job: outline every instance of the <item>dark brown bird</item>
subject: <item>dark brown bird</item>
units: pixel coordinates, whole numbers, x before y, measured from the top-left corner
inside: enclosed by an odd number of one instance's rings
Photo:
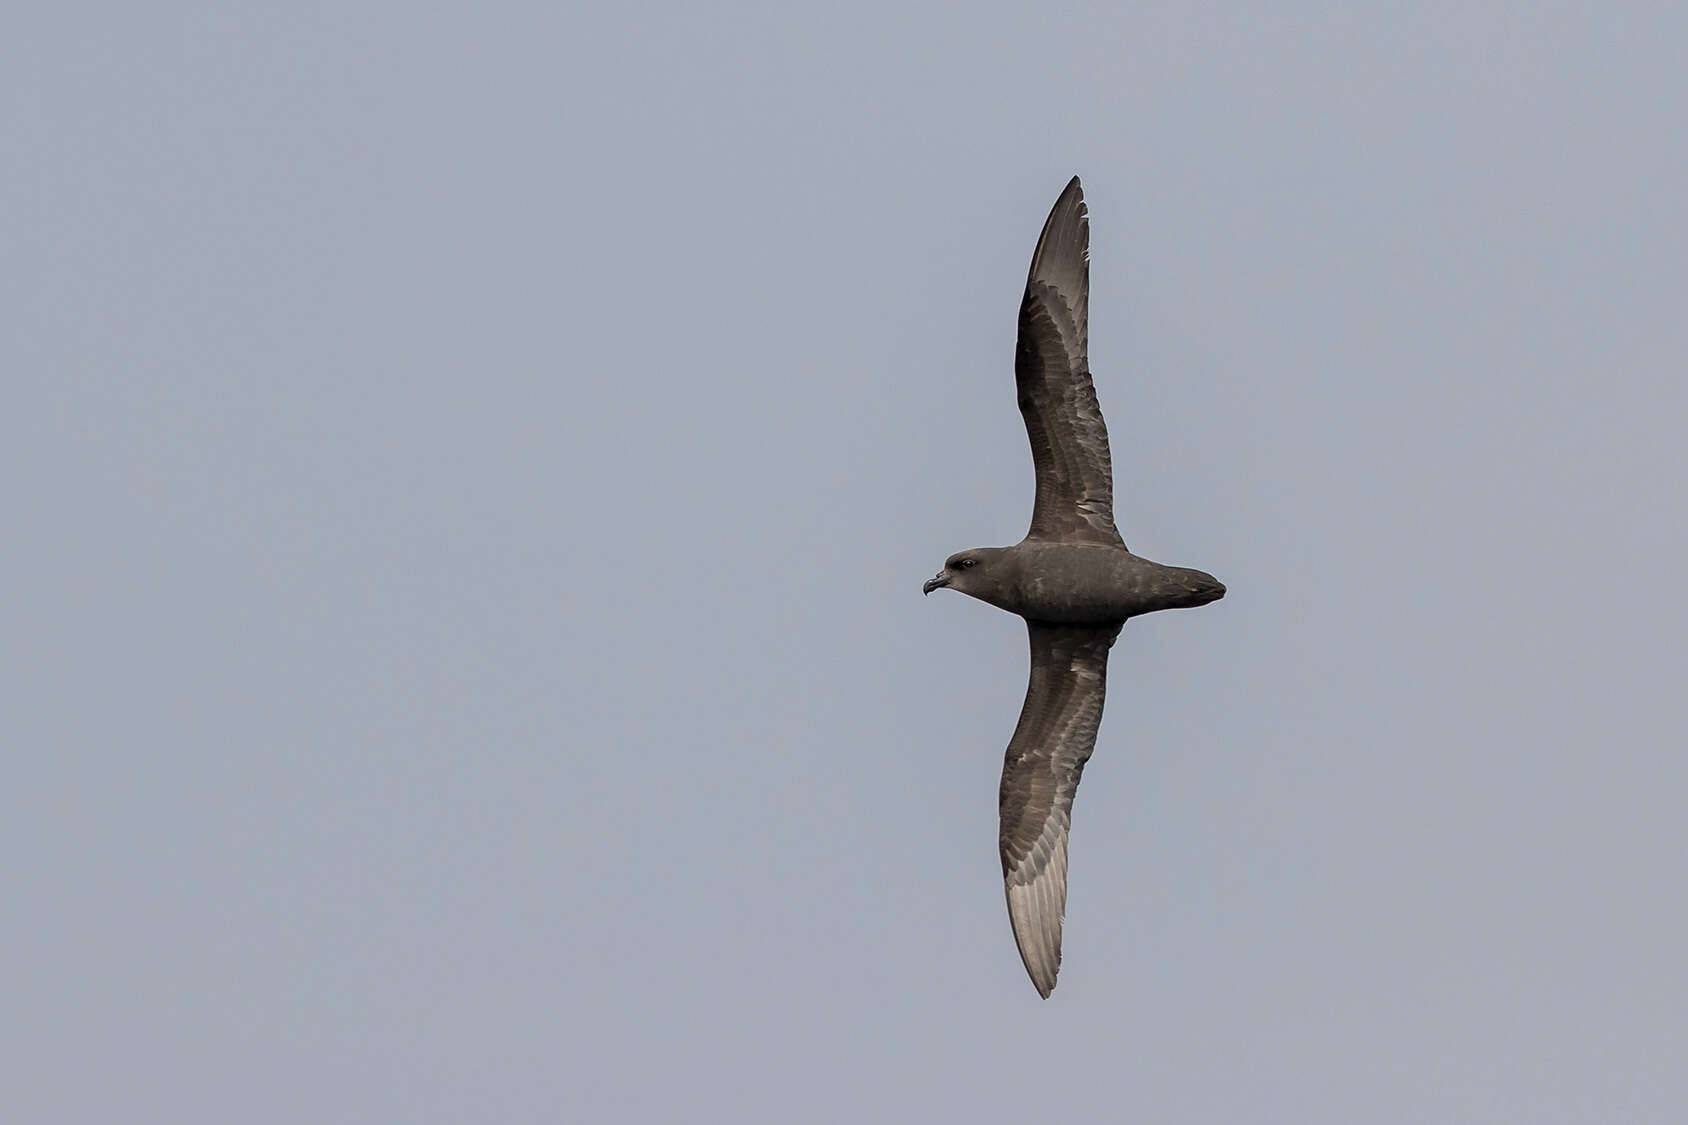
[[[1093,750],[1103,708],[1107,656],[1126,619],[1158,610],[1199,606],[1223,597],[1226,587],[1203,571],[1161,565],[1130,553],[1114,525],[1109,442],[1087,363],[1088,278],[1088,218],[1078,177],[1071,179],[1045,224],[1032,260],[1020,311],[1015,367],[1019,406],[1029,435],[1036,475],[1036,494],[1030,531],[1012,547],[977,548],[953,554],[922,592],[948,587],[1026,618],[1030,640],[1030,678],[1022,713],[1006,753],[1000,791],[1000,853],[1010,920],[1024,965],[1042,997],[1052,993],[1060,964],[1071,806],[1082,772]]]

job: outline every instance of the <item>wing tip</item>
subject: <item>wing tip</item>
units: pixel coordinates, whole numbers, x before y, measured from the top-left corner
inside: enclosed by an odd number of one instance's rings
[[[1029,883],[1016,884],[1011,880],[1004,880],[1009,916],[1018,952],[1028,976],[1041,998],[1047,999],[1055,988],[1062,961],[1062,934],[1064,919],[1065,891],[1063,870],[1058,886],[1051,886],[1041,878]],[[1045,875],[1055,874],[1046,870]]]
[[[1028,274],[1028,284],[1040,278],[1051,282],[1086,285],[1089,260],[1089,218],[1079,175],[1074,175],[1059,196],[1050,211],[1039,237]],[[1062,252],[1069,248],[1077,248],[1077,262],[1070,261]]]
[[[1033,965],[1033,960],[1025,943],[1019,943],[1022,962],[1035,989],[1042,999],[1048,999],[1056,987],[1061,961],[1061,951],[1058,942],[1053,952],[1053,965],[1043,963],[1041,956],[1037,965]],[[1046,951],[1038,950],[1040,954]]]
[[[1049,999],[1057,985],[1056,975],[1052,974],[1044,975],[1034,970],[1021,954],[1031,983],[1041,999]]]

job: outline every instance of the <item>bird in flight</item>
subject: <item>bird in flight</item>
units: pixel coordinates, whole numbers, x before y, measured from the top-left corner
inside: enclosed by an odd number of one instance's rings
[[[955,553],[922,590],[952,589],[1025,618],[1030,640],[1030,680],[1019,721],[1007,749],[999,796],[999,846],[1009,917],[1024,966],[1041,997],[1050,996],[1060,965],[1071,806],[1085,765],[1092,753],[1103,709],[1107,656],[1126,619],[1159,610],[1200,606],[1224,597],[1225,586],[1203,571],[1159,564],[1130,553],[1114,524],[1109,439],[1088,368],[1088,215],[1076,175],[1055,203],[1034,251],[1019,315],[1015,370],[1019,406],[1029,437],[1037,479],[1029,533],[1015,546],[976,548]]]

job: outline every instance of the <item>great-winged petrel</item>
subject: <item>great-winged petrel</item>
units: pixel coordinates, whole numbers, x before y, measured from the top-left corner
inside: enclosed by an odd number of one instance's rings
[[[1046,998],[1054,988],[1060,963],[1071,805],[1085,765],[1092,753],[1103,709],[1107,656],[1126,619],[1158,610],[1199,606],[1223,597],[1226,587],[1206,572],[1157,564],[1129,552],[1114,524],[1109,441],[1087,364],[1088,219],[1079,179],[1074,177],[1057,200],[1040,234],[1020,308],[1015,370],[1019,405],[1029,436],[1036,475],[1034,510],[1028,534],[1014,547],[977,548],[953,554],[922,591],[951,588],[1026,618],[1030,641],[1030,680],[1020,719],[1007,749],[1000,789],[1000,852],[1009,915],[1022,960],[1037,991]]]

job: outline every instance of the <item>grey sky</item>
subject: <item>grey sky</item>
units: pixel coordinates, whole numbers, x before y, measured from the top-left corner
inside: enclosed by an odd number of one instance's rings
[[[146,5],[31,6],[0,18],[0,117],[4,122],[0,465],[7,529],[0,599],[0,867],[3,1115],[17,1122],[684,1121],[1677,1122],[1688,1095],[1683,551],[1688,305],[1688,17],[1681,5],[853,6]],[[963,598],[920,598],[920,583],[957,547],[1016,541],[1029,518],[1033,476],[1011,386],[1014,315],[1039,224],[1074,172],[1092,206],[1092,366],[1113,437],[1119,526],[1136,551],[1217,574],[1231,593],[1206,611],[1133,621],[1113,653],[1108,713],[1076,807],[1062,988],[1043,1003],[1026,981],[1005,920],[995,843],[996,779],[1025,685],[1021,622]]]

